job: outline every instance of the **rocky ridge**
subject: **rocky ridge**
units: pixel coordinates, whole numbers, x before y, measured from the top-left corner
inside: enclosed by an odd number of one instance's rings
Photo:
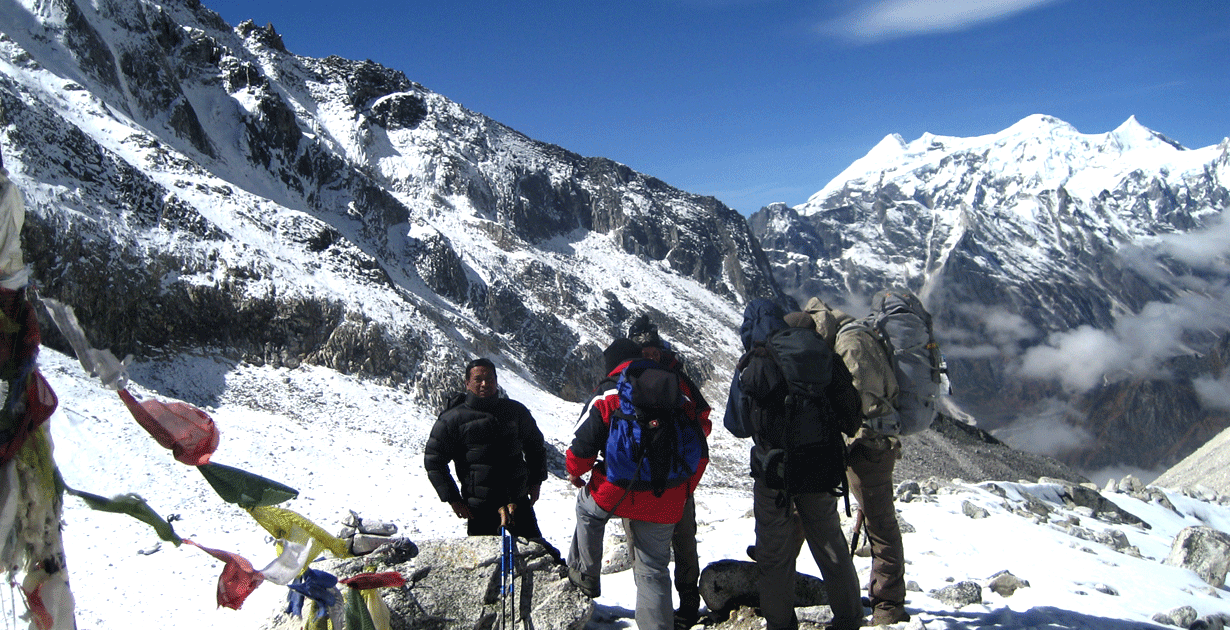
[[[757,244],[742,217],[713,199],[692,195],[604,158],[588,158],[534,140],[415,84],[402,73],[368,61],[305,58],[291,53],[274,28],[245,23],[233,28],[196,0],[96,5],[75,1],[20,2],[5,12],[0,47],[0,137],[5,165],[28,200],[25,248],[41,292],[73,306],[95,345],[143,357],[197,348],[253,363],[294,366],[305,362],[404,385],[431,406],[455,381],[453,370],[472,354],[495,354],[554,394],[575,401],[589,392],[601,349],[638,312],[649,312],[690,357],[701,381],[732,364],[739,305],[750,296],[779,295]]]

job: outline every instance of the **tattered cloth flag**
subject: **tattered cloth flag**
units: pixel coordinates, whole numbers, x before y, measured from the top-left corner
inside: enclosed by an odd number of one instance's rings
[[[323,621],[329,622],[335,630],[345,628],[341,591],[336,587],[337,578],[329,573],[308,568],[295,582],[287,586],[290,590],[288,594],[289,605],[286,613],[301,616],[304,598],[311,599],[316,612],[306,627],[324,627]]]
[[[177,546],[181,544],[182,540],[175,532],[173,527],[168,520],[164,519],[154,511],[142,497],[134,493],[127,493],[108,499],[101,496],[69,488],[61,478],[59,481],[63,486],[68,494],[82,499],[93,510],[115,513],[126,514],[153,527],[161,539],[172,543]]]
[[[31,627],[40,630],[70,630],[76,627],[73,596],[69,587],[67,564],[61,532],[62,490],[56,483],[52,441],[47,423],[58,402],[53,391],[38,371],[35,362],[42,338],[28,291],[29,272],[24,263],[20,237],[25,215],[24,203],[17,187],[8,179],[7,172],[0,168],[0,395],[4,400],[0,415],[0,570],[9,584],[20,588],[29,612],[21,618],[31,620]],[[25,576],[18,582],[19,572]]]
[[[348,558],[352,555],[346,542],[330,534],[322,528],[296,512],[287,509],[271,506],[257,506],[248,510],[249,514],[268,532],[276,539],[284,539],[302,543],[311,539],[313,550],[309,555],[315,557],[318,549],[326,549],[337,558]]]
[[[237,468],[215,463],[205,463],[197,468],[219,496],[225,501],[247,509],[258,507],[275,505],[297,497],[298,491],[283,484]]]
[[[120,361],[108,350],[97,350],[89,345],[84,331],[71,307],[48,297],[41,297],[40,300],[51,319],[71,346],[84,370],[92,376],[98,377],[104,386],[113,390],[120,390],[127,387],[127,367],[132,358],[129,354],[124,361]]]
[[[202,411],[186,403],[176,402],[169,405],[153,399],[139,402],[125,389],[120,389],[118,393],[134,418],[162,447],[170,449],[175,459],[187,465],[198,466],[206,464],[218,446],[220,439],[219,431],[210,417]]]
[[[383,572],[379,573],[370,573],[358,574],[348,578],[340,579],[339,582],[345,584],[351,588],[357,590],[365,590],[386,587],[400,587],[405,585],[406,581],[403,575],[399,572]]]
[[[248,560],[234,553],[208,548],[200,545],[189,539],[183,539],[184,543],[194,546],[225,563],[222,573],[219,577],[217,591],[217,600],[218,606],[239,610],[246,599],[264,580],[264,576],[260,572],[256,571]]]
[[[311,558],[312,545],[306,542],[308,538],[307,534],[301,528],[295,527],[292,536],[293,540],[285,539],[278,539],[278,545],[281,549],[278,558],[260,571],[266,580],[285,587],[304,571]]]

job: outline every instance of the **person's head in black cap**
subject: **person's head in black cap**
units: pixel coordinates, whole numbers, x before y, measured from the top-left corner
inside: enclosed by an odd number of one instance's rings
[[[647,347],[656,347],[661,348],[662,344],[657,327],[654,323],[650,321],[648,314],[641,314],[631,322],[629,326],[628,337],[642,348]]]
[[[611,343],[603,352],[605,367],[605,372],[608,376],[620,365],[625,362],[631,360],[636,359],[641,357],[641,349],[639,344],[632,340],[627,338],[618,338]]]

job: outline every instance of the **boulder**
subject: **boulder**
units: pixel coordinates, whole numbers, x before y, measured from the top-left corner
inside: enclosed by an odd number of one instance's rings
[[[612,519],[613,523],[608,523],[604,538],[604,552],[601,563],[600,573],[604,575],[625,571],[632,568],[633,562],[628,543],[626,533],[622,525],[622,519]]]
[[[724,617],[738,606],[759,607],[758,572],[755,562],[725,559],[711,563],[702,570],[700,578],[700,588],[701,596],[710,611]],[[795,590],[795,607],[802,607],[827,605],[827,596],[822,580],[806,574],[796,573]]]
[[[1163,625],[1173,625],[1183,628],[1187,628],[1197,621],[1198,613],[1192,606],[1182,606],[1165,613],[1159,612],[1153,616],[1152,620]]]
[[[1181,530],[1172,543],[1171,551],[1164,564],[1186,568],[1195,571],[1201,578],[1214,587],[1220,587],[1224,585],[1228,569],[1230,569],[1230,535],[1209,527],[1193,526]]]
[[[1006,570],[999,572],[993,576],[988,586],[989,589],[1003,597],[1011,596],[1016,590],[1030,586],[1029,582],[1020,578]]]
[[[428,540],[417,543],[418,555],[412,559],[398,553],[394,545],[386,545],[361,558],[333,559],[313,563],[312,568],[330,573],[341,579],[364,573],[398,572],[407,579],[404,586],[379,588],[378,593],[389,609],[392,628],[458,627],[478,630],[496,627],[501,621],[500,610],[509,605],[522,628],[548,628],[564,630],[582,630],[593,615],[594,603],[569,583],[562,567],[542,545],[522,539],[516,539],[512,601],[501,598],[501,539],[497,536],[475,536],[461,539]],[[304,625],[304,619],[283,613],[276,616],[267,627],[271,630],[300,630]],[[518,626],[510,619],[505,625],[510,629]]]
[[[972,581],[962,581],[937,590],[932,593],[935,598],[956,608],[960,608],[966,605],[982,603],[982,591],[980,585]]]
[[[962,502],[962,512],[971,519],[983,519],[989,517],[989,511],[982,507],[975,504],[967,500]]]

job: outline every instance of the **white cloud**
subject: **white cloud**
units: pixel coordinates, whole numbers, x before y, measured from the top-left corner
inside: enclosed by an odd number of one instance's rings
[[[1105,379],[1114,379],[1127,375],[1160,374],[1160,363],[1176,356],[1196,353],[1188,342],[1190,338],[1224,334],[1230,327],[1225,314],[1230,311],[1230,294],[1223,292],[1217,295],[1185,295],[1175,298],[1172,303],[1150,302],[1138,313],[1120,317],[1112,330],[1098,330],[1088,326],[1050,335],[1045,344],[1032,347],[1022,357],[1021,374],[1029,377],[1058,379],[1069,392],[1078,393],[1088,391]]]
[[[1071,331],[1051,335],[1046,345],[1036,346],[1027,351],[1022,360],[1021,374],[1027,376],[1058,379],[1067,390],[1079,392],[1087,391],[1097,385],[1105,374],[1123,365],[1132,358],[1131,351],[1111,334],[1088,326],[1083,326]]]
[[[1225,378],[1217,379],[1210,376],[1197,378],[1193,382],[1194,388],[1203,406],[1207,408],[1230,410],[1230,379]]]
[[[850,39],[865,42],[878,41],[923,34],[961,31],[981,24],[1006,18],[1057,1],[1053,0],[885,0],[879,0],[822,25],[820,30],[837,34]]]
[[[992,432],[994,436],[1016,449],[1051,456],[1057,456],[1069,450],[1080,448],[1092,442],[1093,436],[1077,424],[1081,414],[1072,408],[1068,403],[1054,399],[1045,399],[1015,422]]]

